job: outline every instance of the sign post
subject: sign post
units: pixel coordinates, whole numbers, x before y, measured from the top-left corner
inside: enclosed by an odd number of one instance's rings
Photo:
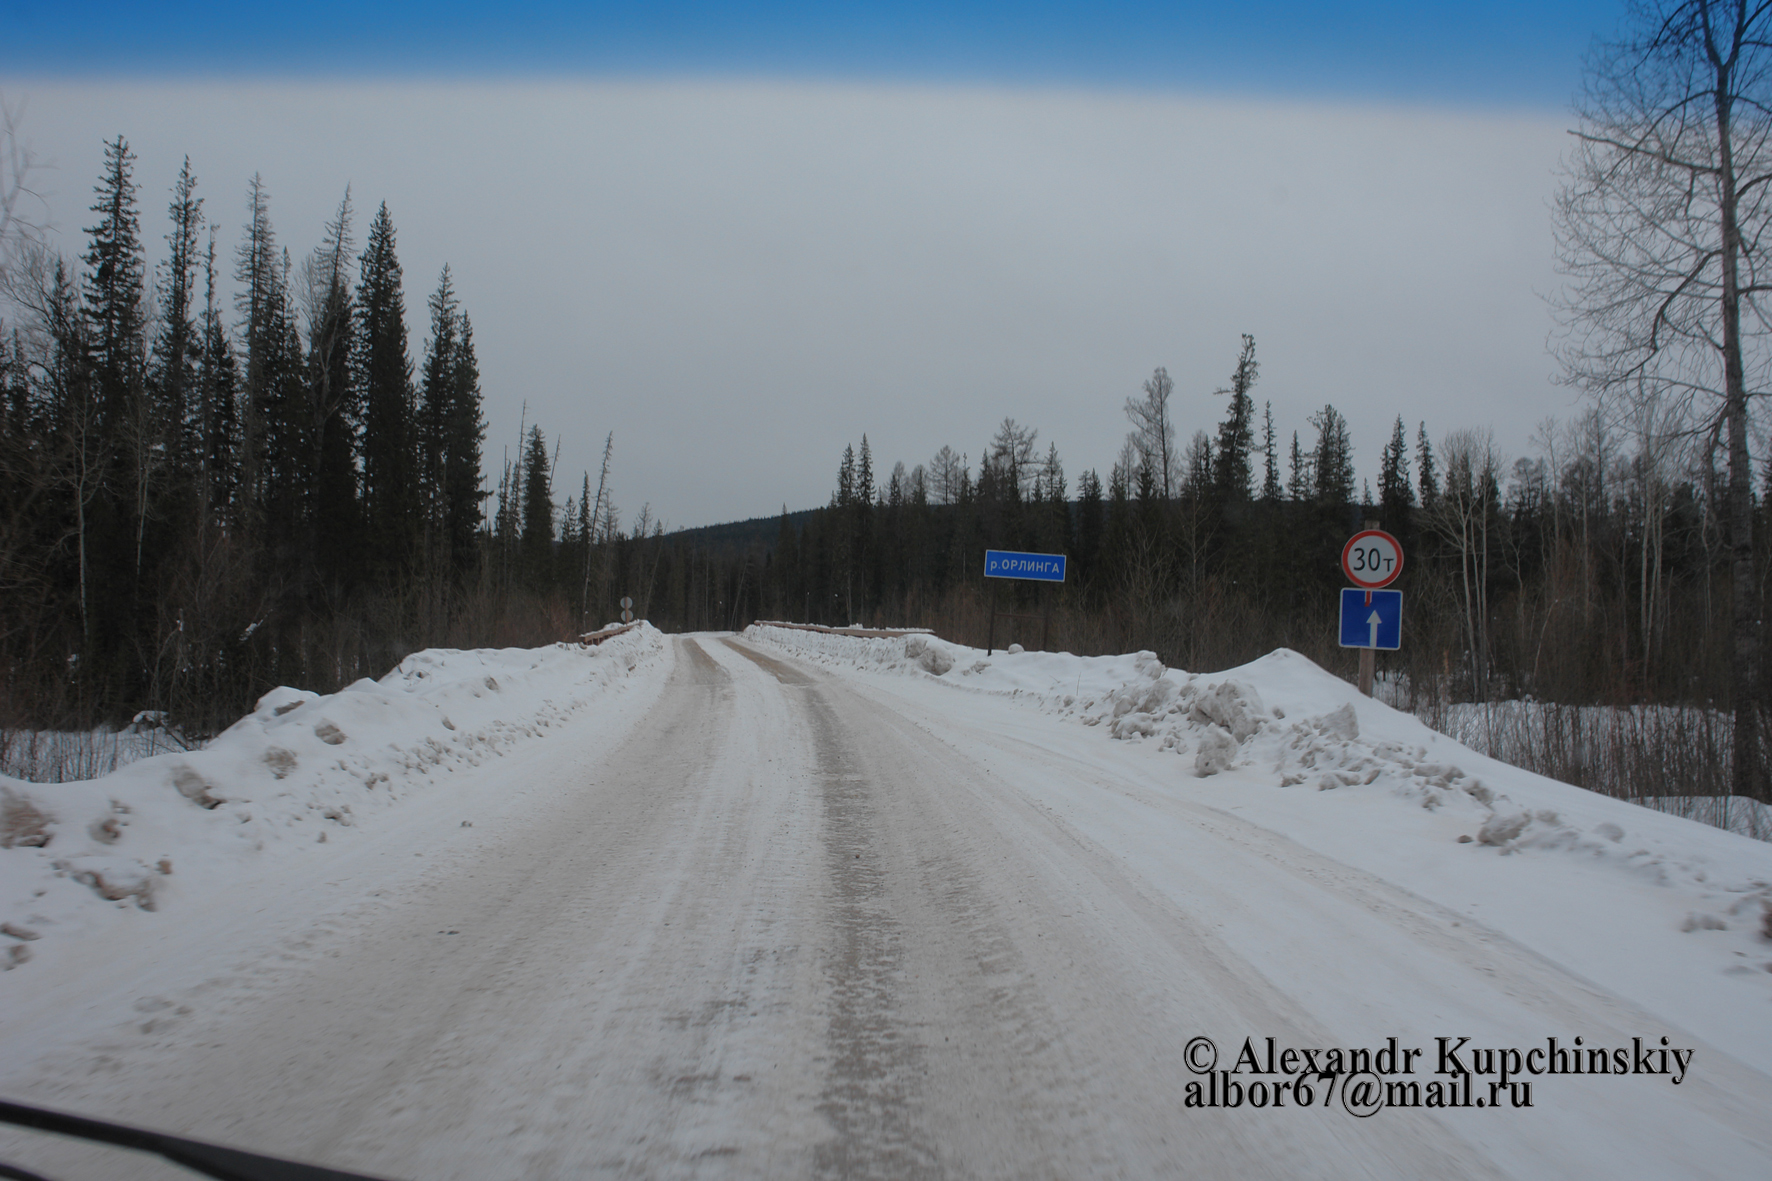
[[[633,605],[633,599],[628,596],[623,596],[620,601],[620,605],[622,609],[621,616],[622,623],[628,623],[633,621],[633,614],[631,609]]]
[[[1383,589],[1399,577],[1404,563],[1402,547],[1395,537],[1379,529],[1376,521],[1366,521],[1365,529],[1345,543],[1340,562],[1346,578],[1356,586],[1341,591],[1340,616],[1340,646],[1360,649],[1359,691],[1371,697],[1375,672],[1375,651],[1400,649],[1402,592]]]
[[[984,577],[1061,583],[1065,580],[1066,555],[986,550]],[[993,585],[991,596],[991,612],[987,643],[987,655],[993,654],[995,620],[999,614],[1009,618],[1042,618],[1042,651],[1048,646],[1050,614],[1050,604],[1042,593],[1043,611],[1040,615],[1005,613],[998,612],[996,591]]]

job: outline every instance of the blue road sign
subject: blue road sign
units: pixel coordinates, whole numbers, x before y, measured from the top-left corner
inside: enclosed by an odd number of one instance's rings
[[[1341,591],[1340,628],[1340,647],[1395,650],[1400,648],[1402,613],[1402,592],[1394,590],[1345,588]]]
[[[1066,555],[986,550],[984,575],[990,577],[1065,582]]]

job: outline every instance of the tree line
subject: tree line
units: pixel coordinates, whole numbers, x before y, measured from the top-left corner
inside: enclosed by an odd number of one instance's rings
[[[1757,742],[1769,468],[1750,471],[1746,452],[1750,321],[1714,349],[1703,304],[1638,328],[1620,291],[1663,274],[1685,299],[1696,283],[1629,253],[1639,234],[1616,211],[1638,209],[1605,160],[1637,151],[1595,131],[1574,163],[1559,212],[1565,266],[1575,279],[1564,348],[1570,379],[1601,396],[1572,422],[1541,424],[1527,456],[1504,458],[1484,429],[1431,433],[1398,417],[1364,480],[1345,418],[1328,404],[1282,431],[1259,389],[1255,340],[1244,336],[1222,388],[1181,397],[1163,368],[1126,401],[1127,441],[1109,467],[1068,477],[1056,443],[1009,417],[976,453],[942,446],[927,461],[881,470],[865,436],[841,454],[829,503],[735,542],[703,531],[669,534],[646,506],[625,525],[611,486],[614,440],[561,504],[547,434],[527,420],[503,462],[489,466],[473,327],[446,266],[426,303],[428,330],[414,347],[390,211],[379,206],[359,250],[349,189],[312,250],[296,256],[276,241],[263,181],[248,182],[242,235],[224,256],[188,160],[168,196],[163,259],[148,266],[131,151],[121,137],[107,145],[83,254],[66,259],[20,216],[19,159],[0,159],[0,271],[7,312],[0,329],[0,725],[84,726],[164,709],[198,733],[226,723],[275,683],[333,690],[427,645],[531,644],[569,637],[614,617],[622,594],[664,629],[738,628],[758,617],[929,626],[959,641],[983,643],[993,611],[1049,617],[1053,646],[1087,654],[1150,648],[1182,668],[1221,669],[1287,645],[1336,670],[1352,670],[1334,632],[1340,544],[1367,519],[1400,536],[1407,551],[1404,649],[1380,658],[1381,673],[1417,704],[1527,696],[1572,703],[1674,702],[1737,709],[1736,744]],[[1067,552],[1072,576],[1061,588],[984,580],[984,548]],[[1000,639],[1032,642],[1046,618],[1005,622]],[[1751,308],[1757,286],[1721,282],[1720,300]],[[1699,251],[1693,272],[1708,285],[1717,254]],[[1759,246],[1736,228],[1735,250],[1748,259]],[[1212,422],[1183,441],[1176,422]],[[1715,388],[1699,361],[1721,356]]]
[[[1277,431],[1272,404],[1254,400],[1259,371],[1254,340],[1247,335],[1222,389],[1220,421],[1179,444],[1174,380],[1159,368],[1125,407],[1131,431],[1105,477],[1089,469],[1069,482],[1056,445],[1009,417],[974,458],[945,445],[928,461],[882,474],[865,436],[841,454],[829,503],[797,523],[784,512],[773,537],[701,556],[711,569],[699,626],[737,626],[753,618],[933,627],[947,637],[983,646],[993,610],[1041,619],[998,620],[997,641],[1035,644],[1050,615],[1051,645],[1087,655],[1150,648],[1172,664],[1201,672],[1229,667],[1285,645],[1348,674],[1355,660],[1336,640],[1341,545],[1368,520],[1398,536],[1406,549],[1404,649],[1379,656],[1380,673],[1415,704],[1531,697],[1590,704],[1673,702],[1731,706],[1731,569],[1725,480],[1705,439],[1665,416],[1621,420],[1594,407],[1565,423],[1540,423],[1529,455],[1504,458],[1487,429],[1455,429],[1434,439],[1425,424],[1396,418],[1371,478],[1359,479],[1347,420],[1330,404],[1308,415],[1304,431]],[[984,579],[985,548],[1068,553],[1071,566],[1062,587]]]
[[[524,465],[512,464],[498,482],[497,519],[488,521],[482,450],[486,435],[473,326],[446,265],[425,304],[430,326],[420,351],[411,339],[394,223],[385,203],[376,209],[359,250],[349,188],[313,250],[297,257],[277,240],[262,178],[248,182],[241,239],[225,254],[187,158],[169,195],[162,261],[148,267],[133,153],[122,136],[107,144],[83,254],[72,260],[49,247],[41,233],[11,232],[1,274],[10,315],[0,333],[0,724],[86,726],[147,709],[171,711],[197,732],[227,723],[265,689],[279,683],[329,690],[384,671],[411,649],[430,643],[533,643],[570,633],[572,622],[534,563],[511,560],[522,548],[553,545],[553,516],[521,503]],[[549,487],[545,454],[527,468]]]

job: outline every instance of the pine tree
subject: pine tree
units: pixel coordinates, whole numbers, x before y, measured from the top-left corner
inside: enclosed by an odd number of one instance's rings
[[[1255,342],[1252,336],[1244,333],[1242,348],[1230,387],[1216,392],[1231,395],[1225,420],[1221,423],[1214,461],[1215,489],[1221,503],[1244,502],[1250,498],[1252,481],[1253,403],[1249,393],[1257,378],[1259,367],[1255,359]]]
[[[362,496],[368,551],[385,571],[399,573],[409,570],[416,555],[420,530],[412,374],[407,346],[401,268],[396,255],[395,234],[385,201],[374,218],[362,256],[357,299],[358,315],[352,368],[362,397]]]

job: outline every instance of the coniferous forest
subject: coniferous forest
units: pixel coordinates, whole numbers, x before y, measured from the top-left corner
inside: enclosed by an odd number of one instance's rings
[[[601,471],[564,479],[543,426],[527,423],[510,459],[490,465],[472,323],[444,268],[412,326],[391,211],[378,205],[358,245],[358,211],[348,190],[312,248],[292,252],[273,231],[270,193],[253,178],[239,241],[219,242],[188,161],[152,229],[126,141],[108,143],[82,255],[71,259],[29,242],[8,265],[0,356],[0,726],[87,727],[159,709],[195,736],[215,731],[278,683],[330,692],[427,646],[498,646],[566,640],[617,616],[621,596],[665,630],[738,628],[756,619],[933,627],[947,638],[983,646],[997,605],[996,639],[1092,654],[1150,648],[1173,666],[1213,671],[1286,645],[1345,675],[1357,662],[1335,642],[1340,546],[1364,521],[1377,521],[1406,547],[1404,648],[1378,657],[1392,696],[1409,705],[1529,698],[1572,705],[1670,704],[1730,709],[1728,555],[1714,437],[1663,410],[1541,423],[1530,455],[1504,458],[1485,429],[1434,430],[1399,413],[1389,438],[1356,441],[1333,405],[1277,429],[1251,336],[1222,360],[1223,388],[1181,392],[1161,368],[1124,404],[1129,436],[1110,468],[1067,475],[1057,444],[1010,417],[973,453],[944,445],[924,462],[881,464],[864,437],[837,457],[829,504],[772,520],[668,533],[646,507],[625,522],[613,499],[614,438],[605,441]],[[1070,576],[1059,588],[983,579],[987,546],[1069,554]],[[1178,420],[1215,423],[1183,442]]]

